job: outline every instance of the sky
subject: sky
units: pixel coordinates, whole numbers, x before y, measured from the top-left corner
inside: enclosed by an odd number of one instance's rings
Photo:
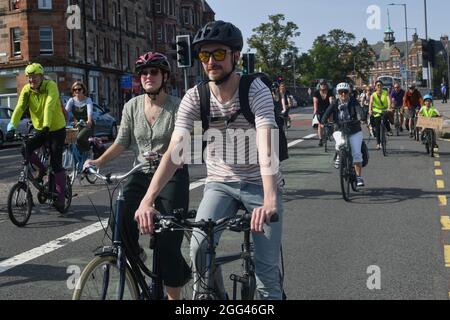
[[[406,41],[404,6],[387,6],[391,3],[406,4],[407,12],[408,28],[417,28],[418,37],[425,38],[425,17],[423,0],[402,0],[398,1],[392,0],[250,0],[206,0],[216,14],[216,20],[222,20],[231,22],[241,29],[244,37],[244,53],[248,48],[245,40],[255,33],[251,29],[269,21],[268,16],[281,13],[285,15],[286,21],[293,21],[297,26],[302,35],[293,39],[300,52],[307,52],[311,47],[315,39],[322,34],[327,34],[329,30],[338,28],[353,33],[358,41],[365,37],[371,45],[383,40],[384,32],[388,26],[387,9],[390,13],[391,28],[395,31],[396,41]],[[427,0],[428,32],[428,37],[439,40],[440,36],[450,33],[449,19],[450,15],[450,0]],[[380,11],[379,20],[373,19],[373,11],[367,13],[368,8],[375,5]],[[410,41],[415,30],[408,29],[408,37]],[[368,21],[372,23],[369,30]],[[380,28],[378,30],[377,21],[379,21]]]

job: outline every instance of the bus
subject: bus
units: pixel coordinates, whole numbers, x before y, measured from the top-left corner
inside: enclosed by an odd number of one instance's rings
[[[381,76],[377,78],[377,81],[381,81],[383,82],[383,86],[388,89],[392,88],[395,82],[397,82],[400,84],[402,84],[402,78],[390,76]]]

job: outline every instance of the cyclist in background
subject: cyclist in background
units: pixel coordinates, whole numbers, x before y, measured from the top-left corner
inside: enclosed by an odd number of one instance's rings
[[[13,135],[16,127],[17,127],[24,112],[29,111],[36,135],[27,142],[26,148],[21,149],[24,157],[39,169],[37,180],[42,180],[46,173],[46,167],[42,164],[37,155],[34,151],[49,142],[50,152],[50,165],[54,173],[56,190],[58,194],[58,198],[53,204],[56,209],[60,212],[64,212],[66,175],[62,163],[62,156],[65,143],[66,131],[66,120],[61,104],[59,91],[56,82],[44,79],[44,69],[40,63],[32,63],[26,67],[25,72],[28,82],[22,90],[8,126],[8,136]]]
[[[390,96],[391,100],[391,104],[394,109],[398,109],[399,110],[400,118],[400,131],[403,132],[404,115],[403,114],[403,104],[405,92],[401,87],[399,83],[395,82],[392,90]]]
[[[408,91],[405,93],[403,105],[405,106],[406,118],[408,122],[409,119],[409,124],[410,138],[414,137],[414,131],[415,127],[414,126],[417,112],[423,104],[422,94],[417,90],[415,85],[411,84]]]
[[[117,138],[110,148],[97,160],[86,160],[84,167],[91,165],[99,167],[116,158],[129,148],[135,153],[135,163],[148,163],[148,159],[144,157],[144,153],[164,154],[168,148],[180,102],[179,98],[167,94],[165,88],[170,78],[170,65],[166,56],[156,52],[148,52],[137,59],[135,65],[136,73],[140,76],[141,84],[145,93],[134,98],[127,102],[124,107],[120,127]],[[181,290],[191,277],[191,271],[183,257],[180,249],[183,238],[183,231],[175,231],[158,234],[156,243],[159,259],[160,274],[165,285],[169,300],[180,300]],[[131,245],[135,255],[144,255],[138,243],[139,237],[138,226],[133,216],[154,176],[148,164],[143,170],[130,176],[124,188],[125,205],[124,210],[124,227],[132,242]],[[189,175],[187,166],[183,166],[176,169],[166,185],[154,202],[156,209],[163,214],[172,214],[174,209],[181,209],[188,210],[189,198]]]
[[[381,149],[381,136],[380,138],[381,131],[380,129],[381,125],[381,121],[384,121],[388,134],[388,135],[392,136],[392,134],[389,122],[387,115],[382,120],[382,113],[388,111],[391,107],[391,101],[387,91],[383,89],[383,82],[379,80],[375,84],[376,90],[372,95],[370,99],[369,108],[369,114],[371,118],[371,124],[376,132],[377,146],[377,150]]]
[[[431,95],[425,95],[423,98],[424,102],[424,106],[422,106],[418,113],[418,116],[427,117],[425,118],[439,117],[441,116],[439,112],[435,107],[433,104],[433,99]],[[424,129],[421,133],[421,139],[423,142],[424,138],[424,134],[425,130]],[[434,146],[437,147],[437,146],[438,145]]]
[[[71,90],[73,97],[68,100],[65,107],[66,112],[73,115],[74,121],[78,121],[82,120],[86,122],[86,127],[82,128],[79,132],[77,136],[77,146],[80,151],[89,151],[89,137],[94,136],[93,108],[93,103],[90,97],[87,97],[87,90],[85,85],[80,81],[76,81],[72,86]]]
[[[362,176],[362,166],[363,158],[361,150],[363,138],[360,121],[358,117],[358,102],[354,97],[350,97],[350,85],[347,83],[341,83],[337,85],[336,90],[339,96],[337,100],[327,108],[322,118],[322,124],[325,124],[326,119],[331,115],[333,116],[334,123],[338,125],[333,135],[336,142],[336,150],[335,167],[339,168],[340,164],[339,151],[344,142],[342,138],[342,121],[350,121],[349,134],[349,139],[351,147],[353,162],[357,178],[357,186],[362,187],[365,185]]]
[[[285,119],[286,119],[286,124],[287,128],[290,128],[291,124],[291,122],[289,114],[290,108],[292,107],[291,102],[286,91],[286,86],[284,82],[281,82],[279,86],[279,92],[281,100],[282,110],[282,114]]]
[[[319,146],[322,147],[323,145],[323,139],[327,138],[322,136],[324,135],[323,126],[326,122],[325,120],[322,120],[323,115],[329,106],[334,102],[334,98],[333,91],[329,89],[328,84],[325,79],[319,80],[319,89],[314,94],[313,99],[314,115],[318,115],[318,119],[321,124],[318,127]]]

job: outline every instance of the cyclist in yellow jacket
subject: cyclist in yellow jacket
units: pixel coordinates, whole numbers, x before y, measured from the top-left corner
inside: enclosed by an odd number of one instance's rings
[[[371,126],[376,130],[377,146],[378,151],[381,147],[381,142],[380,131],[381,121],[384,121],[388,134],[388,135],[392,135],[392,134],[388,118],[387,117],[387,112],[382,120],[382,114],[390,109],[391,109],[391,102],[387,91],[383,89],[383,81],[376,81],[376,89],[370,98],[369,107],[369,113],[371,120]]]
[[[13,135],[16,127],[17,127],[24,112],[29,111],[33,126],[36,132],[35,136],[29,140],[26,146],[22,151],[23,156],[39,168],[39,172],[38,179],[42,180],[43,177],[46,173],[46,169],[39,159],[34,151],[49,141],[50,149],[50,164],[54,173],[56,189],[58,194],[58,199],[54,204],[55,208],[60,212],[64,211],[65,173],[62,163],[62,157],[66,133],[65,128],[66,122],[64,114],[61,106],[60,97],[57,85],[54,81],[44,79],[44,68],[38,63],[32,63],[26,67],[25,72],[28,82],[21,91],[18,101],[8,126],[8,136]]]

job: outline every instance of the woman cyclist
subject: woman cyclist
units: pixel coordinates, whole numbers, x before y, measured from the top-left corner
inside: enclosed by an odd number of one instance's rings
[[[66,104],[65,109],[68,114],[72,113],[74,118],[78,121],[82,120],[86,122],[86,127],[82,128],[79,132],[77,136],[77,145],[80,151],[89,151],[89,137],[93,136],[94,131],[93,112],[93,103],[90,97],[86,97],[87,91],[86,86],[80,81],[76,81],[72,86],[71,90],[73,97],[68,100]]]
[[[362,165],[363,159],[361,149],[363,138],[363,134],[361,128],[361,124],[358,118],[358,104],[357,100],[349,96],[350,88],[349,84],[344,82],[337,85],[336,90],[338,94],[338,99],[332,104],[328,108],[325,112],[321,120],[321,124],[324,124],[330,115],[332,115],[334,122],[338,126],[333,135],[336,142],[336,151],[338,152],[340,147],[344,142],[342,138],[342,121],[350,121],[350,135],[349,139],[351,146],[353,162],[357,178],[357,186],[362,187],[365,185],[362,176]],[[335,167],[339,169],[340,161],[339,156],[337,152],[335,163]]]
[[[144,153],[148,152],[162,154],[167,150],[174,127],[180,99],[166,93],[165,88],[170,76],[170,64],[165,56],[156,52],[148,52],[138,58],[135,64],[136,73],[140,76],[141,84],[145,93],[130,100],[124,106],[121,123],[117,138],[111,147],[98,160],[86,160],[85,166],[92,165],[100,167],[122,154],[127,148],[131,148],[135,155],[135,162],[147,163]],[[158,234],[156,243],[162,279],[166,288],[169,300],[180,299],[181,289],[190,278],[192,272],[183,257],[180,249],[183,238],[183,231]],[[130,177],[124,189],[125,207],[125,226],[129,235],[131,231],[133,251],[137,255],[142,253],[138,243],[139,236],[137,223],[134,219],[134,214],[146,192],[153,177],[153,173],[148,166],[144,171],[136,173]],[[173,177],[160,194],[155,203],[156,209],[163,214],[171,214],[173,210],[182,208],[188,211],[189,193],[189,175],[186,165],[177,170]]]

